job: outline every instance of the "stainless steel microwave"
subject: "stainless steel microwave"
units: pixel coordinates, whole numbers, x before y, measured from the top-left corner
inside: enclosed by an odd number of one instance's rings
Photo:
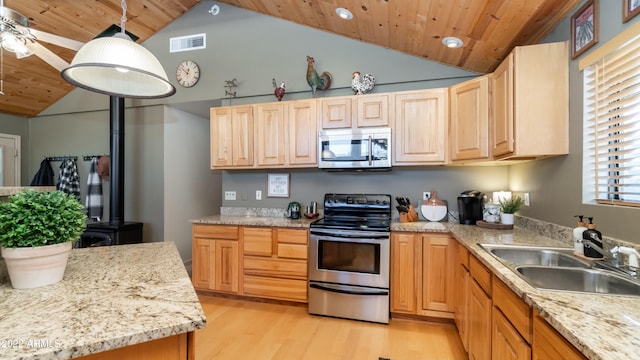
[[[332,171],[361,170],[375,170],[384,171],[391,170],[391,128],[340,129],[324,130],[319,132],[319,140],[318,163],[320,169]]]

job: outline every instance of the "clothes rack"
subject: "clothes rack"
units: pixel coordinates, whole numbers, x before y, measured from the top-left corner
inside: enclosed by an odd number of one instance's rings
[[[106,156],[110,156],[108,155],[83,155],[83,160],[86,161],[91,161],[91,159],[95,157],[99,159],[101,157]]]
[[[51,157],[46,157],[45,160],[50,161],[57,161],[72,160],[77,161],[79,157],[75,156],[53,156]]]

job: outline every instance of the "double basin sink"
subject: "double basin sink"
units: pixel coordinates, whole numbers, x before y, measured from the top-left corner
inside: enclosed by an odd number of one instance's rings
[[[562,248],[506,245],[478,244],[498,260],[508,267],[520,277],[534,287],[543,289],[614,295],[621,295],[640,296],[640,283],[630,276],[615,271],[597,268],[600,262],[584,259],[574,255],[572,248]]]

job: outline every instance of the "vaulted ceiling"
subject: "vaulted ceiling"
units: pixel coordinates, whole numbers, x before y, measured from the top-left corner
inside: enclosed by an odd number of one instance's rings
[[[580,0],[320,0],[219,0],[221,2],[384,47],[467,70],[482,73],[491,72],[514,46],[537,43],[542,39],[579,4]],[[6,0],[3,5],[27,16],[31,28],[87,43],[114,23],[118,25],[122,12],[120,0]],[[75,88],[63,80],[58,71],[36,56],[19,59],[5,50],[2,63],[4,95],[0,96],[0,112],[26,116],[35,116]],[[201,0],[128,0],[127,5],[127,18],[126,29],[139,37],[138,42],[142,42],[199,3]],[[68,62],[73,59],[74,51],[50,44],[42,44]],[[442,45],[442,37],[455,36],[464,41],[464,47],[457,49],[449,49]],[[335,10],[338,6],[352,11],[354,18],[348,21],[338,17]]]

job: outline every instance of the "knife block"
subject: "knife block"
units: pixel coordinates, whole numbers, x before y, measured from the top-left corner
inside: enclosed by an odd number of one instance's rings
[[[416,222],[419,219],[416,211],[413,205],[409,205],[409,211],[405,213],[406,212],[400,212],[399,215],[399,219],[400,223],[412,222]]]

